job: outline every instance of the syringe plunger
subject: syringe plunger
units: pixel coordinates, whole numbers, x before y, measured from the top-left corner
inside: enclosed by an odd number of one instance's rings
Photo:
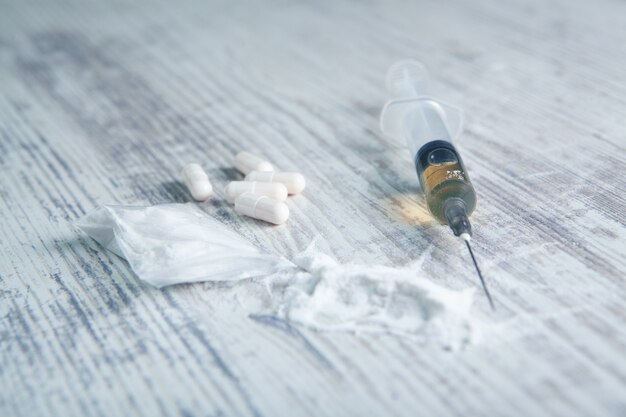
[[[385,81],[387,90],[393,98],[412,98],[427,95],[428,73],[425,67],[419,62],[412,60],[403,60],[392,65],[387,72]]]

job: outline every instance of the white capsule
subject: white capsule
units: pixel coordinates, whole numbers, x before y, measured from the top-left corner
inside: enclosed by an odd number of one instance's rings
[[[284,184],[287,188],[289,194],[298,194],[303,191],[306,185],[306,179],[302,174],[294,172],[264,172],[256,170],[249,173],[245,176],[246,181],[272,182],[271,183],[277,182]]]
[[[253,193],[247,192],[238,196],[235,200],[235,211],[241,214],[269,222],[275,224],[282,224],[289,218],[289,207],[283,202],[272,199],[269,197]]]
[[[200,201],[204,201],[208,199],[212,193],[213,189],[207,175],[200,165],[196,163],[190,163],[184,167],[181,173],[184,183],[195,200]]]
[[[252,171],[274,171],[274,168],[271,163],[257,156],[245,151],[243,151],[238,153],[235,157],[234,163],[237,170],[238,170],[245,175]]]
[[[288,193],[287,188],[281,183],[258,182],[254,181],[231,181],[224,190],[226,200],[230,203],[233,203],[238,196],[246,192],[249,192],[270,197],[275,200],[282,201],[286,200]]]

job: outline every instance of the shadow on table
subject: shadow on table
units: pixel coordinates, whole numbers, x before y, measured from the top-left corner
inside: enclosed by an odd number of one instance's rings
[[[159,186],[161,193],[169,202],[174,203],[184,203],[188,202],[193,201],[193,199],[187,190],[185,185],[180,181],[169,181],[163,183]]]

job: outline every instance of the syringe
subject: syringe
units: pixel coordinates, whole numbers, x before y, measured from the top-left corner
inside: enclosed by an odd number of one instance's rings
[[[477,263],[470,244],[472,232],[469,216],[476,206],[476,194],[468,176],[460,155],[452,143],[452,138],[458,136],[462,128],[462,113],[460,109],[424,95],[427,78],[427,73],[423,65],[416,61],[400,61],[389,69],[386,80],[387,88],[394,98],[386,103],[380,116],[380,125],[383,133],[392,137],[405,139],[413,157],[419,181],[426,199],[427,206],[434,217],[442,223],[447,223],[455,235],[463,239],[468,249],[486,295],[492,308],[494,304]]]

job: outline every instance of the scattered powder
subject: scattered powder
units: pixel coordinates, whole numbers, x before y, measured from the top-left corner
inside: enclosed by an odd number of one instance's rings
[[[425,342],[438,344],[447,349],[456,350],[477,340],[480,324],[470,318],[474,289],[469,289],[458,291],[444,288],[419,275],[422,260],[399,269],[377,265],[340,264],[332,258],[318,252],[311,247],[297,257],[293,262],[308,273],[301,273],[295,283],[288,285],[276,307],[276,313],[279,317],[322,331],[376,332],[389,333],[415,338]]]
[[[233,281],[254,277],[264,277],[271,290],[274,314],[283,319],[322,331],[376,332],[389,333],[415,338],[454,350],[476,341],[479,324],[470,318],[474,289],[457,291],[445,288],[420,275],[422,260],[401,268],[373,265],[341,264],[328,255],[323,254],[312,245],[290,262],[281,257],[264,252],[242,237],[191,204],[167,204],[147,207],[133,206],[103,206],[86,216],[77,223],[78,227],[107,249],[126,259],[139,278],[157,287],[187,282],[210,281]]]

